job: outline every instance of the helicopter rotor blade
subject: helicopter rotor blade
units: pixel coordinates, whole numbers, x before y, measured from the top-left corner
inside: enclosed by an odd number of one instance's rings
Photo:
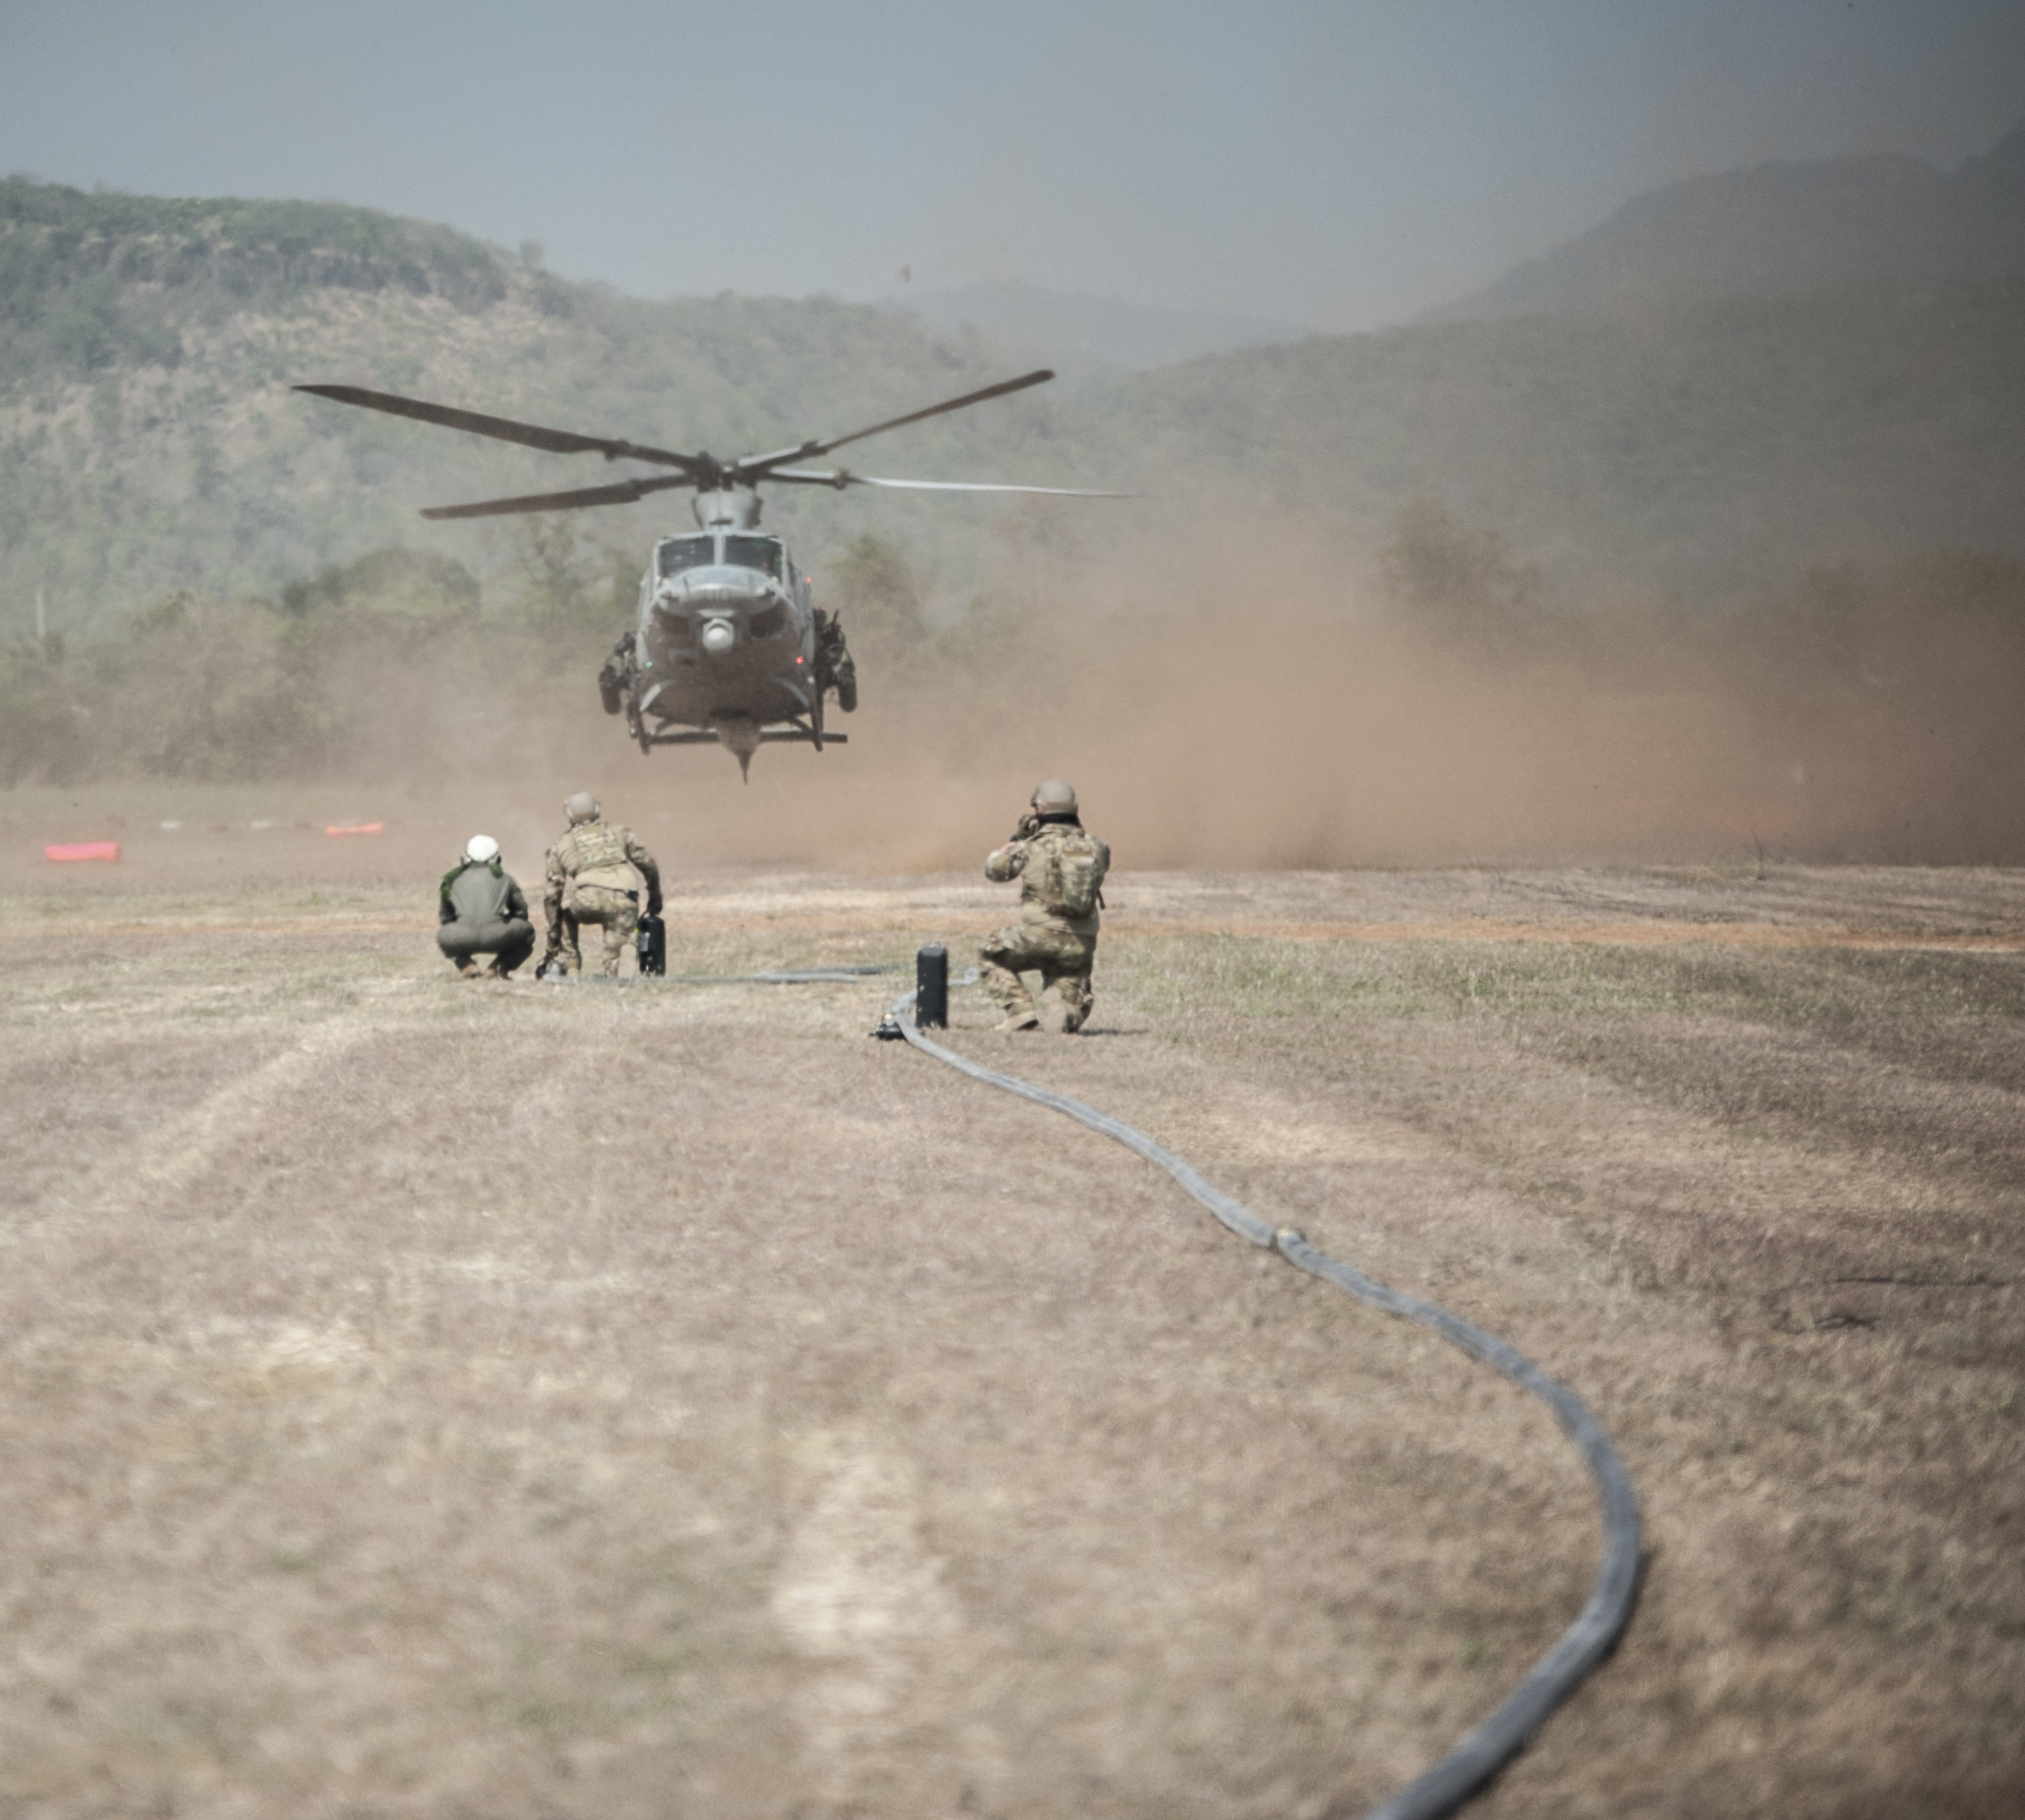
[[[1142,495],[1130,491],[1067,488],[995,483],[948,483],[851,475],[851,483],[895,489],[1002,493],[1101,498],[1137,498]]]
[[[987,493],[1006,493],[1085,498],[1134,498],[1143,496],[1134,492],[1027,486],[1012,484],[940,482],[863,476],[843,469],[827,472],[781,469],[771,471],[765,478],[770,480],[823,485],[839,489],[854,485],[868,485],[896,489]]]
[[[604,487],[498,499],[421,510],[420,516],[430,520],[460,519],[498,515],[564,510],[632,502],[652,492],[693,484],[687,476],[673,476],[630,480]]]
[[[814,440],[767,454],[744,457],[727,465],[730,473],[746,483],[767,476],[775,464],[823,455],[847,443],[1050,381],[1056,376],[1052,370],[1037,370],[826,441]]]
[[[695,457],[611,439],[601,439],[351,386],[303,384],[291,388],[340,402],[554,453],[599,452],[610,460],[627,457],[695,472],[700,465]]]

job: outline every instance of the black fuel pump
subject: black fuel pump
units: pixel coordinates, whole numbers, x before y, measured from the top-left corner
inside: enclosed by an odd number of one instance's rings
[[[946,1028],[948,1024],[948,957],[946,947],[939,943],[923,946],[917,952],[917,989],[914,1021],[918,1028]]]

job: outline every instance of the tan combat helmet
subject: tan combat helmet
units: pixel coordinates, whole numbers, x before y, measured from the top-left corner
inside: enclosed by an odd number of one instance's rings
[[[597,820],[601,814],[601,807],[597,799],[588,792],[578,792],[564,799],[564,807],[571,825]]]
[[[1038,786],[1031,799],[1031,806],[1037,814],[1044,816],[1058,814],[1075,815],[1078,812],[1078,802],[1074,787],[1066,781],[1057,779],[1046,781]]]

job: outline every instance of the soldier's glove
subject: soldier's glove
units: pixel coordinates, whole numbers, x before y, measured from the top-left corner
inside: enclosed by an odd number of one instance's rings
[[[657,894],[649,898],[646,914],[650,916],[659,917],[662,913],[663,905],[661,899]]]
[[[1012,837],[1013,841],[1017,842],[1031,839],[1039,830],[1042,825],[1038,815],[1030,813],[1021,818]]]

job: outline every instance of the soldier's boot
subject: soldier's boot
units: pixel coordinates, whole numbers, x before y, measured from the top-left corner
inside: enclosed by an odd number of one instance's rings
[[[509,971],[502,968],[496,956],[484,970],[484,976],[490,979],[502,980],[510,980],[512,976]]]
[[[1016,1012],[1010,1014],[994,1028],[999,1033],[1012,1033],[1038,1029],[1040,1021],[1037,1011],[1031,1008],[1023,1013]]]
[[[457,964],[458,976],[461,980],[469,980],[480,977],[481,971],[474,959],[467,957],[459,960]]]
[[[1058,992],[1064,1012],[1062,1034],[1075,1034],[1086,1024],[1093,1007],[1093,997],[1087,978],[1071,976],[1060,981]]]

